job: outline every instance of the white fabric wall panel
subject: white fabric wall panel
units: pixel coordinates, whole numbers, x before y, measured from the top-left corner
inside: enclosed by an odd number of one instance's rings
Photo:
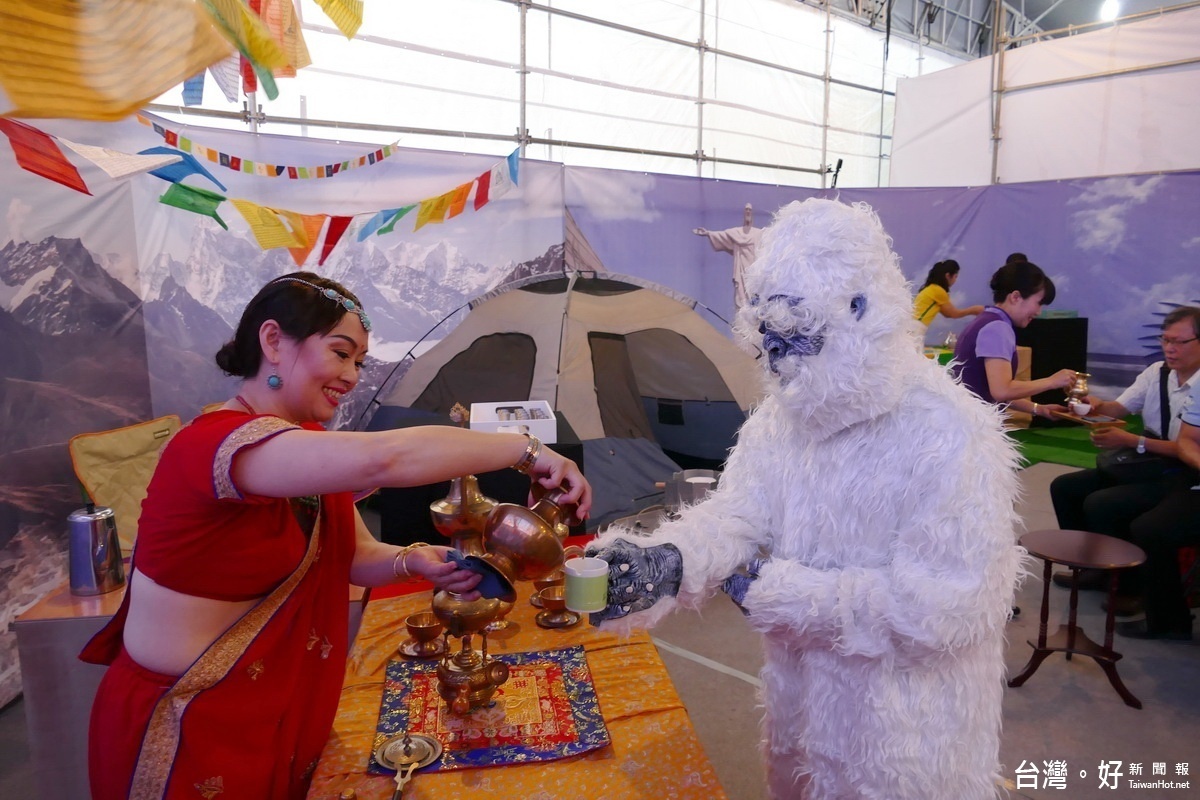
[[[991,59],[981,59],[924,77],[900,80],[897,89],[889,185],[918,187],[933,186],[978,186],[990,183],[991,167]]]
[[[1072,85],[1067,92],[1060,87],[1029,90],[1006,96],[1002,118],[1002,138],[997,172],[998,182],[1005,183],[1194,169],[1200,165],[1197,132],[1200,128],[1200,66],[1180,70],[1114,77]]]
[[[1195,132],[1200,128],[1200,63],[1158,66],[1200,58],[1200,8],[1193,8],[1076,36],[1034,44],[1006,52],[1003,59],[1004,74],[996,180],[1005,183],[1196,169],[1200,164]],[[891,171],[892,186],[978,185],[992,181],[991,117],[992,89],[992,59],[981,60],[932,75],[899,82]]]

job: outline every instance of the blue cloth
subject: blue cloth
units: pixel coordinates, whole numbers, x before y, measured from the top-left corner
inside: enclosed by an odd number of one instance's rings
[[[459,568],[477,573],[484,576],[475,589],[485,598],[492,599],[500,599],[510,603],[515,599],[516,595],[514,586],[498,569],[478,556],[464,556],[459,550],[452,549],[448,552],[447,559],[456,563]]]

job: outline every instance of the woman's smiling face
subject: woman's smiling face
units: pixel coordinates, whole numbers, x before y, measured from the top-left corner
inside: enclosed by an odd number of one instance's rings
[[[281,343],[280,376],[284,381],[282,391],[289,418],[298,422],[308,421],[327,422],[332,418],[343,397],[357,385],[367,349],[368,335],[357,314],[347,313],[332,330],[325,334],[315,334],[301,341],[286,339]]]

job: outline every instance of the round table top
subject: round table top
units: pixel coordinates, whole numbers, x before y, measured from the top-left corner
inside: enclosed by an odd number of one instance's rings
[[[1051,529],[1031,532],[1020,537],[1019,544],[1027,549],[1031,554],[1048,561],[1074,567],[1100,569],[1116,569],[1137,566],[1146,560],[1145,552],[1134,544],[1111,536],[1084,531]]]

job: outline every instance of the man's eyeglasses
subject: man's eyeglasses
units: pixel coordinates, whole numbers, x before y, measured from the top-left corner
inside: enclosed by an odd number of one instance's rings
[[[1158,336],[1157,339],[1162,346],[1179,346],[1196,341],[1198,337],[1194,337],[1185,339],[1174,339],[1164,336]]]

